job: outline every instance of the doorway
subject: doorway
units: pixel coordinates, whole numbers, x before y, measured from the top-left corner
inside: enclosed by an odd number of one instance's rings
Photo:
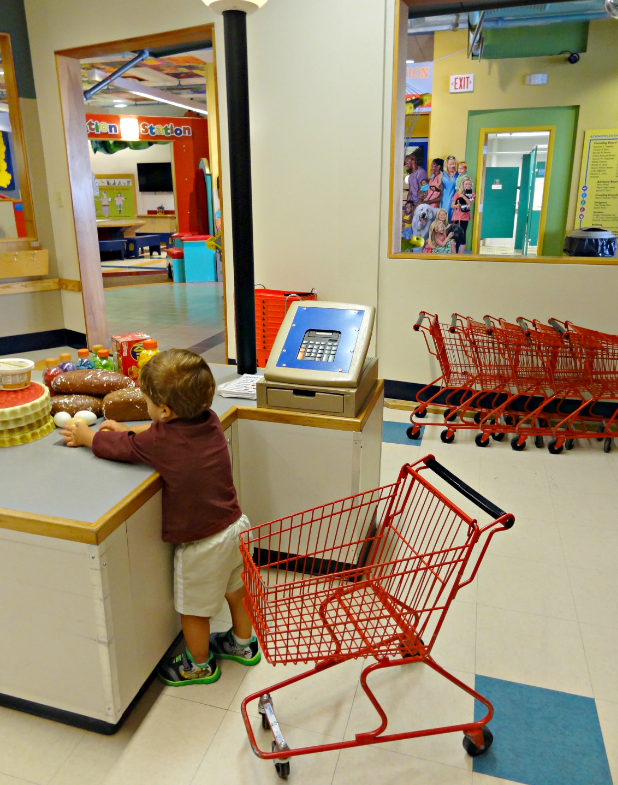
[[[476,216],[474,231],[474,251],[480,254],[536,257],[542,254],[553,143],[553,128],[520,128],[483,129],[480,135],[478,170],[481,174],[479,193],[479,209]]]
[[[189,348],[212,362],[227,363],[225,269],[222,234],[215,247],[209,248],[203,235],[220,233],[221,221],[218,111],[213,25],[68,50],[56,53],[76,229],[81,282],[89,344],[108,343],[112,335],[144,331],[158,340],[160,348]],[[172,237],[176,232],[201,236],[191,249],[191,262],[173,263],[180,240]],[[84,91],[123,67],[125,73],[84,102]],[[136,58],[136,64],[127,71],[125,64]],[[204,199],[204,182],[210,186]]]

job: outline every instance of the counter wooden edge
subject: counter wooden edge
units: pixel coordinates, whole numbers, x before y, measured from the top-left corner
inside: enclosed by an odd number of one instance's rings
[[[93,523],[52,517],[0,508],[0,529],[7,529],[60,539],[96,545],[101,543],[163,487],[159,473],[154,472],[106,513]],[[224,431],[238,419],[256,420],[355,432],[361,432],[384,392],[384,381],[379,379],[361,410],[355,418],[347,418],[307,413],[289,410],[261,409],[233,405],[220,418]]]

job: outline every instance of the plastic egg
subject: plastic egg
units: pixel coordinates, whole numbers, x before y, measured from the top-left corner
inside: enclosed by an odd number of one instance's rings
[[[86,422],[87,425],[93,425],[97,421],[97,417],[92,411],[83,410],[78,412],[74,415],[74,419],[81,419]]]
[[[60,411],[55,414],[53,418],[55,425],[60,428],[64,427],[68,422],[72,419],[70,414],[68,412]]]

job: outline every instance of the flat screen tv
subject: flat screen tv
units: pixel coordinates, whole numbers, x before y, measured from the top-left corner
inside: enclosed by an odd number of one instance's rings
[[[140,192],[173,192],[172,168],[170,163],[165,162],[161,163],[138,163],[137,167],[139,188]]]

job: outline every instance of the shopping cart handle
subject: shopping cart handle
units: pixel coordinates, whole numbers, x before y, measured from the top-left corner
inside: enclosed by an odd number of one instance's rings
[[[566,328],[559,322],[558,321],[554,319],[550,319],[549,324],[561,334],[563,334],[567,332]]]
[[[432,456],[428,456],[424,461],[425,465],[459,492],[475,504],[486,513],[497,519],[505,514],[505,512],[462,481],[443,466]],[[514,518],[510,525],[504,524],[507,529],[514,524]]]
[[[522,330],[523,331],[528,335],[530,331],[529,327],[526,322],[522,317],[518,317],[516,321]]]
[[[426,315],[425,312],[421,311],[416,322],[413,327],[414,330],[417,331],[422,323]]]

